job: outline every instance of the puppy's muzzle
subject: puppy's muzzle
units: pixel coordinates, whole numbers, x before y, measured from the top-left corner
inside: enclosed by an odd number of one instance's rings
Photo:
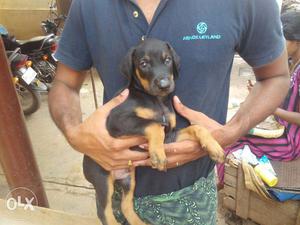
[[[164,90],[168,90],[171,86],[171,80],[168,78],[160,78],[155,80],[155,84],[157,85],[159,89]]]

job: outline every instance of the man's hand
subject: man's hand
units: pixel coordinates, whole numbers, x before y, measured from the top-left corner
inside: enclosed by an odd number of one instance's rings
[[[250,93],[251,91],[254,86],[254,85],[251,80],[248,80],[247,83],[247,88]]]
[[[112,109],[123,102],[128,97],[128,91],[127,89],[119,95],[101,107],[83,122],[77,126],[69,128],[66,133],[67,139],[74,149],[89,156],[105,169],[109,171],[117,169],[128,168],[128,164],[129,160],[134,161],[139,160],[143,160],[149,157],[148,152],[143,153],[130,150],[130,147],[144,143],[146,141],[141,137],[134,137],[117,139],[110,136],[106,128],[106,119]]]
[[[198,142],[186,140],[186,141],[170,143],[165,145],[165,149],[167,157],[168,165],[167,163],[167,168],[171,168],[179,166],[195,160],[204,156],[208,154],[205,151],[201,149]],[[214,137],[214,134],[219,137],[220,132],[222,132],[223,126],[214,120],[208,117],[204,114],[200,112],[193,110],[182,104],[176,95],[173,100],[175,109],[178,113],[190,121],[191,125],[196,124],[204,127],[209,130]],[[143,161],[138,161],[133,164],[136,166],[150,166],[151,162],[148,160],[141,160]],[[143,145],[144,148],[147,148],[147,145]]]
[[[167,153],[168,163],[169,168],[178,166],[200,158],[206,155],[208,153],[201,149],[198,142],[186,140],[186,141],[170,143],[165,145],[165,149]],[[222,131],[223,126],[214,120],[202,113],[191,109],[181,103],[181,102],[176,95],[173,100],[175,109],[181,116],[185,117],[189,121],[191,125],[196,124],[204,127],[209,130],[214,137],[214,133]]]
[[[66,137],[69,143],[78,151],[91,157],[105,169],[109,171],[111,170],[123,168],[128,168],[131,161],[138,160],[143,160],[148,157],[148,153],[135,152],[128,149],[129,147],[141,144],[145,142],[142,137],[137,137],[117,139],[110,136],[106,128],[106,119],[112,108],[113,108],[125,101],[128,96],[128,89],[97,110],[88,118],[82,123],[82,115],[80,105],[80,100],[79,91],[87,75],[84,71],[77,71],[61,63],[58,63],[57,73],[48,96],[49,106],[49,110],[54,122]]]

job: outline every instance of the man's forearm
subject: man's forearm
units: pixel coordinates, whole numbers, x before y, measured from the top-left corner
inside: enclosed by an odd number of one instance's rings
[[[71,128],[80,124],[82,120],[82,116],[81,112],[80,103],[79,91],[72,89],[66,85],[63,81],[56,80],[49,94],[49,110],[53,120],[57,126],[67,138],[68,132]]]
[[[255,85],[246,99],[238,111],[234,116],[224,127],[226,131],[226,136],[223,141],[222,145],[227,146],[235,142],[239,138],[244,135],[252,128],[257,124],[264,120],[268,116],[274,112],[275,110],[281,103],[285,97],[288,90],[289,84],[289,80],[288,76],[284,75],[282,76],[278,76],[259,81]]]

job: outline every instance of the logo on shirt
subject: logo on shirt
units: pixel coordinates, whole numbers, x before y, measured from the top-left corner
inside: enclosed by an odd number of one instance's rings
[[[207,24],[203,22],[200,22],[199,25],[198,23],[196,28],[199,34],[205,34],[208,28]]]
[[[196,32],[197,30],[198,34],[184,36],[183,39],[183,41],[201,40],[219,40],[223,37],[222,36],[221,34],[213,34],[209,33],[209,31],[207,23],[203,22],[201,22],[196,25]]]

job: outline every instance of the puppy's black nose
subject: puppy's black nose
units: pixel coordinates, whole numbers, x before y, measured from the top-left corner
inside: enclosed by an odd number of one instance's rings
[[[170,87],[171,83],[169,79],[167,78],[161,78],[163,79],[158,79],[157,82],[158,87],[161,89],[166,89]]]

